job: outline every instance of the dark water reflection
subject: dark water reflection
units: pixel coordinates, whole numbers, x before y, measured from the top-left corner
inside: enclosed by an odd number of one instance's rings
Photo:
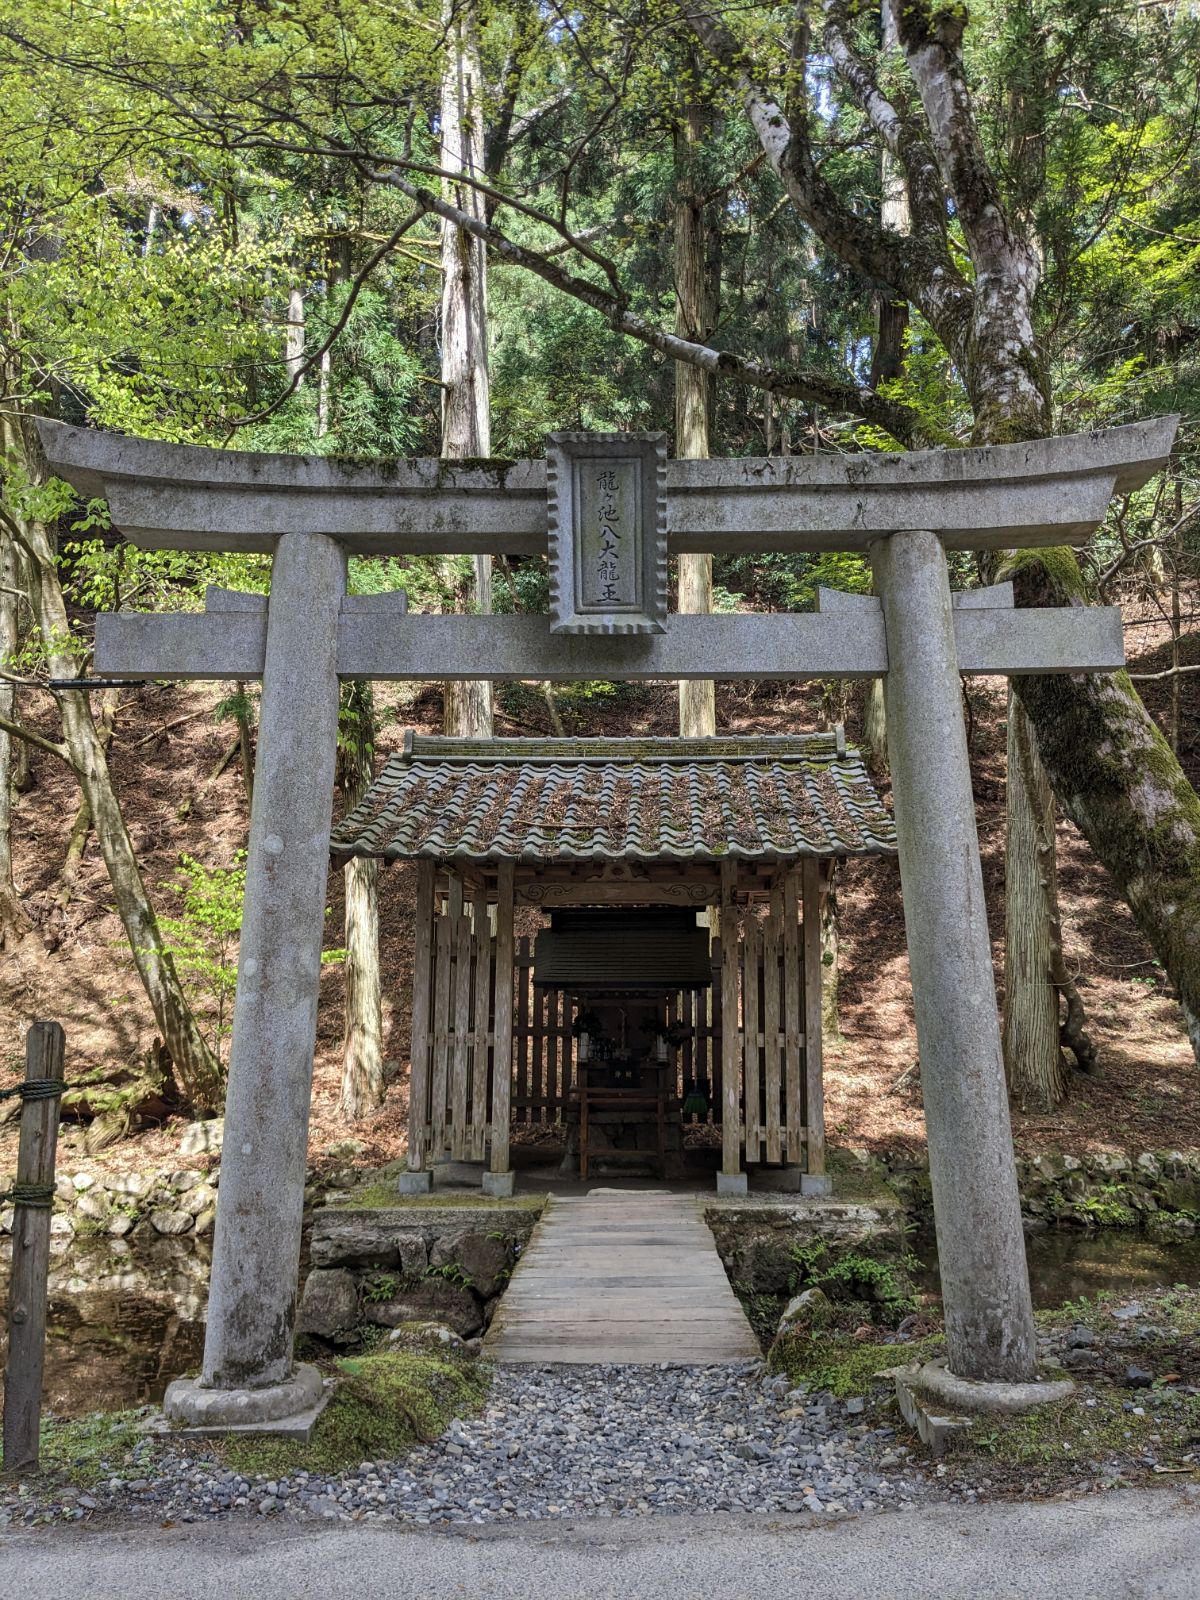
[[[169,1379],[200,1364],[210,1257],[208,1248],[171,1239],[160,1239],[121,1248],[72,1245],[68,1254],[52,1258],[43,1408],[67,1418],[100,1409],[119,1409],[161,1399]],[[0,1262],[0,1303],[7,1304],[8,1258]],[[0,1324],[0,1360],[6,1349],[6,1317]]]
[[[1049,1309],[1082,1297],[1093,1298],[1101,1292],[1129,1295],[1160,1286],[1182,1283],[1192,1287],[1200,1286],[1200,1238],[1165,1245],[1133,1230],[1117,1229],[1100,1230],[1054,1229],[1027,1238],[1027,1257],[1035,1309]],[[916,1276],[920,1288],[934,1298],[940,1298],[940,1284],[936,1262],[936,1247],[931,1236],[919,1238],[913,1249],[924,1265]]]

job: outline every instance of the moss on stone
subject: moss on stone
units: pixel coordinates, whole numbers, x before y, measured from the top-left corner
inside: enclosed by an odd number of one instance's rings
[[[223,1448],[225,1458],[238,1472],[276,1477],[299,1470],[335,1472],[364,1461],[395,1458],[417,1443],[437,1438],[456,1416],[477,1414],[488,1391],[489,1371],[475,1363],[406,1350],[387,1349],[337,1361],[338,1387],[306,1444],[290,1441],[243,1437],[228,1439]]]
[[[110,1476],[122,1473],[128,1453],[146,1437],[144,1415],[134,1411],[98,1412],[81,1418],[64,1420],[44,1417],[41,1425],[39,1470],[44,1476],[85,1489]]]

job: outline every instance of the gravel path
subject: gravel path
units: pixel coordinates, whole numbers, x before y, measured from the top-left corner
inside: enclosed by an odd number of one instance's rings
[[[890,1427],[875,1425],[861,1399],[840,1400],[790,1387],[786,1377],[764,1377],[758,1362],[739,1368],[572,1367],[500,1369],[481,1417],[455,1421],[441,1438],[395,1461],[366,1463],[335,1476],[299,1473],[278,1481],[248,1480],[222,1467],[211,1455],[182,1453],[153,1438],[136,1447],[134,1462],[113,1463],[114,1476],[86,1494],[60,1494],[48,1501],[6,1490],[0,1498],[0,1524],[17,1525],[114,1511],[187,1522],[236,1512],[425,1524],[464,1524],[574,1517],[625,1517],[676,1512],[862,1512],[901,1508],[946,1495],[911,1464]]]

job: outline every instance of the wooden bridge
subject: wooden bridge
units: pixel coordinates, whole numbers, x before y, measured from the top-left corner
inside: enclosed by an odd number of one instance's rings
[[[650,1191],[597,1189],[582,1197],[552,1197],[503,1297],[486,1340],[486,1354],[499,1363],[561,1364],[659,1364],[700,1365],[743,1362],[762,1353],[725,1273],[696,1196]]]

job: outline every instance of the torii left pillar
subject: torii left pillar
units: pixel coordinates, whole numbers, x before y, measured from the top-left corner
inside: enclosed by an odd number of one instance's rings
[[[307,532],[280,535],[273,559],[257,757],[205,1349],[201,1378],[177,1380],[169,1386],[163,1408],[173,1419],[196,1426],[266,1423],[305,1412],[319,1401],[323,1384],[316,1368],[293,1363],[294,1328],[334,783],[339,699],[336,663],[338,620],[346,585],[346,553],[335,539]]]

